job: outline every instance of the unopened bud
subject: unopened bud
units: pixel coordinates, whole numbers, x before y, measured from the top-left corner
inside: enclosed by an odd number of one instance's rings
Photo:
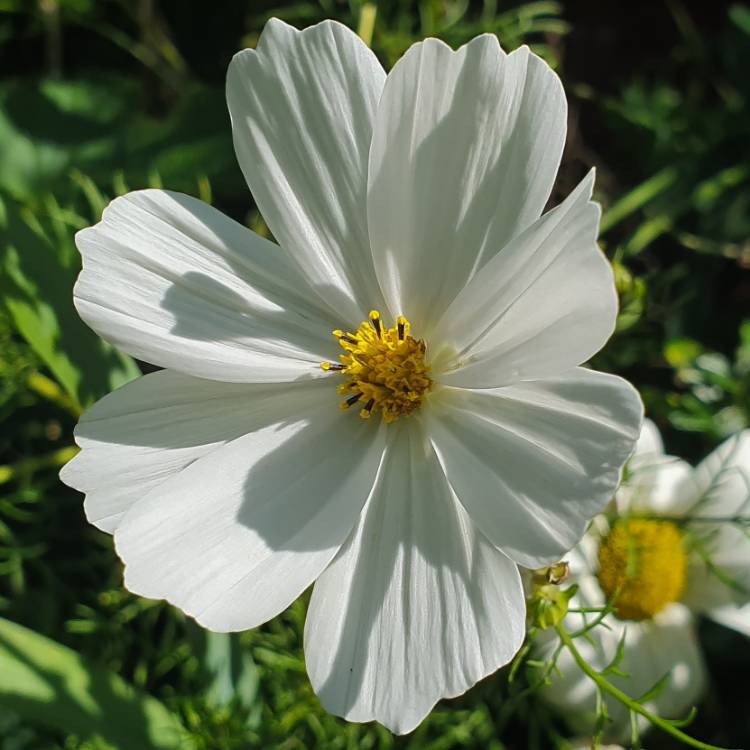
[[[565,561],[561,561],[551,565],[535,570],[532,575],[532,581],[535,587],[547,584],[559,585],[569,576],[569,564]]]
[[[575,584],[564,590],[554,584],[549,583],[536,586],[529,603],[529,614],[532,625],[544,629],[556,626],[564,619],[568,612],[570,599],[576,594],[579,587]]]

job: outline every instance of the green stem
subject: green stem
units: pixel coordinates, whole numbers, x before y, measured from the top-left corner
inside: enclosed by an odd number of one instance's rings
[[[365,2],[360,9],[359,25],[358,23],[357,33],[367,46],[371,47],[377,10],[377,4],[370,2]]]
[[[34,371],[28,375],[26,383],[27,387],[70,413],[76,417],[80,417],[82,409],[70,396],[65,393],[55,381],[38,372]]]
[[[604,236],[606,232],[670,187],[676,181],[678,174],[676,169],[669,167],[654,175],[628,193],[611,206],[602,216],[600,223],[600,234]]]
[[[562,642],[568,650],[579,667],[603,692],[607,693],[623,704],[632,711],[646,718],[652,725],[656,726],[688,746],[702,750],[726,750],[693,738],[683,732],[668,721],[652,713],[610,682],[584,659],[576,647],[570,634],[560,622],[555,628]]]
[[[60,468],[73,458],[79,451],[78,446],[66,446],[46,455],[27,458],[10,465],[0,465],[0,485],[6,484],[19,478],[31,475],[40,470]]]

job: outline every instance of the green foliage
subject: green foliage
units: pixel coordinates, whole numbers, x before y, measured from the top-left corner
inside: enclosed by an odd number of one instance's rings
[[[555,201],[594,164],[598,170],[597,197],[603,205],[602,246],[614,265],[620,308],[616,334],[593,364],[624,375],[639,386],[650,414],[665,431],[669,450],[694,460],[750,421],[750,12],[746,4],[699,6],[676,0],[647,4],[643,19],[627,4],[590,5],[548,0],[307,0],[254,3],[226,0],[219,10],[204,4],[77,0],[0,0],[0,294],[0,612],[10,620],[0,620],[0,750],[89,750],[96,747],[193,747],[197,750],[349,748],[571,750],[563,721],[538,701],[535,694],[555,665],[534,663],[526,647],[511,666],[455,700],[440,704],[412,735],[397,739],[379,725],[349,725],[323,711],[308,682],[302,650],[306,597],[261,629],[232,636],[205,633],[168,605],[136,598],[122,588],[120,569],[109,538],[85,524],[78,495],[59,484],[56,472],[73,453],[72,428],[82,407],[141,372],[135,362],[104,343],[80,321],[72,305],[72,289],[80,264],[73,233],[97,220],[111,196],[156,185],[195,194],[267,235],[235,163],[223,90],[226,65],[237,48],[255,45],[265,20],[274,14],[300,27],[333,17],[362,32],[386,67],[423,36],[436,35],[456,47],[478,33],[496,33],[507,50],[528,42],[558,70],[569,93],[571,114],[568,144]],[[723,690],[721,700],[701,707],[696,729],[712,743],[742,745],[750,735],[741,694]],[[713,669],[733,669],[745,642],[734,649],[724,636],[706,641]],[[649,748],[676,747],[655,736]]]
[[[689,338],[668,339],[664,348],[664,356],[668,364],[674,369],[676,389],[667,393],[666,399],[670,409],[667,415],[671,423],[679,429],[701,432],[720,439],[747,427],[750,412],[750,320],[742,323],[739,329],[740,341],[733,358],[718,352],[706,350],[699,342]]]
[[[174,716],[161,704],[153,698],[138,694],[116,675],[86,663],[73,651],[33,631],[6,620],[0,619],[0,673],[3,677],[0,687],[0,703],[23,717],[43,722],[90,741],[92,748],[132,750],[170,750],[174,748],[190,748],[191,742]]]
[[[77,405],[84,406],[137,376],[140,372],[132,359],[116,351],[87,328],[75,311],[72,301],[72,288],[80,266],[80,259],[73,243],[72,232],[89,223],[70,209],[62,208],[52,195],[47,195],[37,213],[10,200],[4,203],[4,252],[0,269],[0,289],[5,307],[17,330],[28,342],[31,348]]]

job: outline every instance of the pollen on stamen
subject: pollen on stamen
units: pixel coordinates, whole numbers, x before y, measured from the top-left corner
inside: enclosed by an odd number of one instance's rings
[[[410,325],[408,320],[403,316],[399,316],[396,321],[398,338],[402,342],[409,333],[410,329]]]
[[[336,389],[341,396],[349,396],[341,404],[341,408],[346,410],[359,401],[364,400],[365,404],[359,413],[361,418],[369,419],[374,411],[380,411],[385,422],[392,422],[402,416],[407,416],[417,410],[432,386],[432,381],[429,376],[429,367],[425,360],[426,350],[425,343],[410,336],[410,322],[403,316],[399,316],[392,327],[385,328],[379,311],[372,310],[356,331],[351,332],[338,329],[332,332],[344,352],[340,356],[340,363],[324,362],[319,366],[325,371],[339,373],[349,378]]]
[[[380,314],[377,310],[372,310],[369,314],[369,319],[378,336],[378,338],[382,338],[382,334]]]
[[[344,401],[340,403],[340,408],[343,410],[347,410],[354,404],[361,399],[363,393],[358,393],[348,398]]]
[[[332,332],[332,335],[339,339],[341,341],[346,341],[347,343],[356,344],[356,339],[351,335],[340,330],[337,329]]]
[[[360,417],[364,419],[369,419],[371,415],[372,410],[375,404],[375,398],[370,398],[364,408],[360,412]]]

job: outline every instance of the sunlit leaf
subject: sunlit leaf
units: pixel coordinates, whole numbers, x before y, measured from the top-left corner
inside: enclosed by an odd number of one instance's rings
[[[50,220],[42,224],[35,215],[8,202],[5,230],[3,236],[7,243],[1,250],[0,267],[0,288],[4,303],[17,329],[67,392],[79,405],[84,406],[141,374],[133,359],[116,351],[97,336],[81,321],[73,305],[72,289],[79,269],[80,259],[68,232],[66,243],[54,235]]]
[[[41,723],[92,741],[97,747],[120,750],[190,750],[192,744],[177,718],[161,703],[154,698],[138,692],[115,674],[86,662],[73,651],[31,630],[4,619],[0,619],[0,704],[31,721]]]

